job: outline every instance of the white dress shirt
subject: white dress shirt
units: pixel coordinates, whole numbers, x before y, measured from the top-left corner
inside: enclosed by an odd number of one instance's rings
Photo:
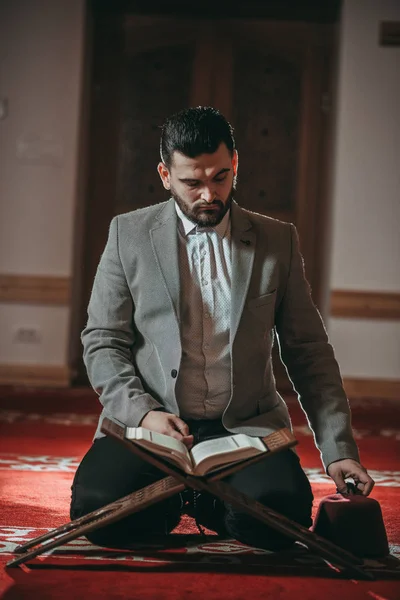
[[[180,302],[182,358],[176,385],[176,395],[182,419],[215,419],[221,416],[230,399],[231,389],[230,328],[231,298],[231,234],[230,211],[228,211],[220,223],[214,227],[202,227],[191,222],[182,212],[179,206],[175,204],[178,217],[178,225],[180,280],[181,291]]]

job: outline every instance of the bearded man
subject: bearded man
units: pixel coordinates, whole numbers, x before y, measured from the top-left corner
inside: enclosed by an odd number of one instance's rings
[[[324,465],[339,491],[346,491],[345,478],[352,477],[363,495],[369,495],[374,483],[361,463],[351,429],[350,412],[337,363],[318,310],[313,303],[305,276],[295,226],[243,209],[233,199],[238,171],[238,154],[231,125],[215,108],[196,106],[172,115],[162,127],[158,170],[163,186],[172,196],[168,201],[115,217],[111,222],[108,240],[97,270],[88,311],[88,323],[82,334],[87,374],[103,406],[94,442],[78,468],[72,488],[71,518],[78,518],[165,476],[113,439],[102,435],[100,429],[104,416],[123,426],[144,427],[179,439],[189,448],[198,442],[235,433],[262,436],[291,425],[287,407],[276,388],[271,354],[275,336],[279,344],[280,354],[311,427]],[[191,509],[199,524],[253,546],[276,551],[290,546],[293,541],[212,495],[188,491],[88,534],[88,539],[99,545],[126,548],[136,542],[170,532],[178,523],[183,510]],[[312,491],[295,451],[287,450],[243,468],[226,479],[232,486],[304,526],[311,526]]]

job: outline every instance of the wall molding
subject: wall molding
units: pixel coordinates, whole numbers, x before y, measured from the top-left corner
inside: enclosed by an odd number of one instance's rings
[[[2,364],[0,367],[0,385],[26,386],[37,387],[59,387],[66,388],[70,386],[72,374],[70,368],[66,366],[27,364]]]
[[[69,305],[71,294],[71,277],[49,276],[23,275],[6,274],[0,274],[0,302],[7,303],[23,303],[53,305]]]
[[[23,386],[35,387],[40,388],[54,387],[63,388],[70,388],[73,374],[71,368],[67,366],[27,364],[2,364],[0,367],[0,385]],[[343,382],[347,396],[351,399],[365,399],[396,400],[400,401],[400,380],[355,378],[344,377]],[[288,386],[283,386],[285,390],[279,389],[288,393],[293,393],[292,388]]]
[[[380,320],[400,320],[400,293],[387,292],[354,291],[350,290],[333,290],[331,294],[330,315],[333,317],[356,318]]]
[[[344,376],[343,383],[346,393],[350,400],[353,399],[365,399],[400,400],[400,380],[386,379],[349,378]]]

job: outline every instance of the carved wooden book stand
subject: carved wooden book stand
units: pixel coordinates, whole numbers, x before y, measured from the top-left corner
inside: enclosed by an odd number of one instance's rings
[[[372,574],[364,570],[362,560],[311,531],[243,494],[221,479],[234,472],[273,453],[287,449],[297,444],[291,432],[286,428],[262,438],[269,451],[243,461],[235,463],[209,475],[200,477],[187,474],[170,462],[125,438],[125,428],[105,418],[102,425],[102,432],[117,439],[133,452],[166,473],[166,477],[101,508],[59,527],[16,548],[15,553],[19,555],[7,563],[7,567],[15,567],[42,553],[60,546],[89,532],[112,523],[181,492],[186,488],[208,492],[291,538],[302,543],[352,578],[363,579],[375,579]]]

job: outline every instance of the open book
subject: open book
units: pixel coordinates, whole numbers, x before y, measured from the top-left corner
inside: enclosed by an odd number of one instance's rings
[[[197,444],[189,451],[183,443],[169,436],[140,427],[125,427],[125,438],[153,453],[165,458],[179,467],[185,472],[197,476],[202,476],[234,463],[240,462],[263,453],[269,452],[268,446],[264,443],[262,438],[254,437],[243,434],[227,435],[229,436],[204,441]],[[287,448],[295,445],[296,441],[289,430],[285,430],[287,437]]]

